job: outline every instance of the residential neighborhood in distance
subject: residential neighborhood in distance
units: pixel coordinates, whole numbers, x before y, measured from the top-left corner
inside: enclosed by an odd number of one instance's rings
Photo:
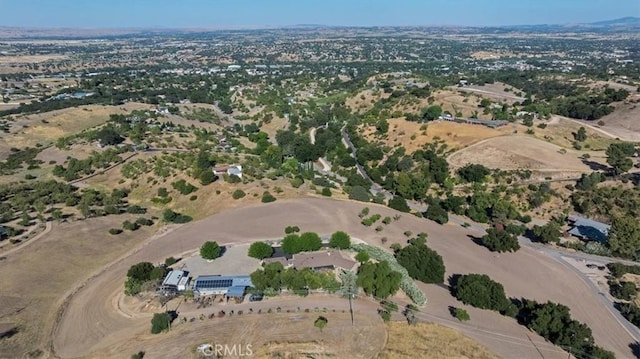
[[[144,2],[63,0],[56,2],[0,0],[0,278],[0,358],[553,358],[640,358],[640,8],[637,1],[400,1],[217,2],[156,0],[152,6]]]

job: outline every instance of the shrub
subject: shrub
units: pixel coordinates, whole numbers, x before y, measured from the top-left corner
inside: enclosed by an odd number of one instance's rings
[[[470,320],[470,317],[467,311],[461,308],[453,308],[452,311],[452,315],[457,319],[462,322]]]
[[[635,283],[631,282],[623,281],[619,282],[615,281],[610,281],[609,283],[610,287],[610,291],[611,295],[618,299],[627,300],[631,300],[636,296],[637,290]]]
[[[170,266],[176,263],[177,263],[178,259],[177,259],[173,257],[169,257],[165,259],[165,266]]]
[[[355,257],[355,258],[359,263],[363,263],[368,262],[370,258],[369,254],[365,251],[359,251]]]
[[[117,235],[122,233],[123,231],[122,229],[118,228],[110,228],[108,232],[112,235]]]
[[[385,322],[389,322],[391,319],[391,314],[389,311],[381,309],[380,310],[379,308],[378,313],[383,320]]]
[[[197,187],[194,186],[188,183],[183,179],[181,179],[177,181],[173,183],[172,182],[172,187],[177,190],[183,195],[187,195],[197,190]]]
[[[135,231],[140,228],[140,225],[135,222],[133,222],[133,223],[127,220],[123,222],[123,228],[126,230]]]
[[[348,198],[353,200],[365,202],[369,202],[370,200],[370,195],[369,193],[364,187],[360,186],[351,186],[348,191]]]
[[[268,203],[276,201],[276,198],[267,191],[265,191],[262,196],[261,202],[264,203]]]
[[[131,205],[127,207],[126,212],[132,214],[146,214],[146,209],[140,206],[136,205]]]
[[[284,231],[286,235],[287,234],[290,234],[300,232],[300,228],[297,226],[287,226]]]
[[[154,222],[150,219],[145,218],[143,217],[139,217],[136,221],[135,223],[142,226],[150,226],[154,224]]]
[[[293,188],[298,188],[304,184],[304,179],[300,177],[294,177],[290,182]]]
[[[327,187],[323,187],[323,188],[321,192],[322,195],[327,197],[331,197],[332,195],[332,194],[331,190]]]
[[[232,194],[232,198],[237,200],[238,199],[242,198],[246,196],[246,194],[243,190],[239,189],[236,189]]]
[[[170,321],[171,323],[171,318],[169,314],[165,312],[166,313],[155,313],[151,321],[152,326],[151,331],[152,334],[158,334],[169,329]]]
[[[187,223],[191,221],[192,219],[190,216],[181,214],[173,211],[169,209],[166,209],[163,213],[163,219],[165,222],[176,223]]]

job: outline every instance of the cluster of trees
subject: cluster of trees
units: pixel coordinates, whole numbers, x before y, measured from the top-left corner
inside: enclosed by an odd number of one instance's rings
[[[125,287],[125,294],[130,296],[135,295],[146,289],[150,289],[151,286],[157,285],[160,280],[163,279],[166,274],[166,266],[155,266],[149,262],[140,262],[130,267],[127,273],[127,278],[124,285]]]
[[[612,167],[612,171],[615,176],[619,175],[628,171],[632,168],[633,162],[631,158],[636,152],[634,144],[626,142],[617,142],[609,145],[606,152],[607,158],[607,163]]]
[[[198,188],[182,179],[172,183],[172,187],[177,190],[183,195],[187,195],[196,191]]]
[[[640,329],[640,308],[632,300],[636,299],[637,289],[634,283],[630,282],[620,281],[621,277],[628,273],[638,275],[640,274],[640,265],[628,265],[617,262],[613,262],[606,265],[614,279],[609,283],[611,293],[614,297],[631,302],[619,302],[614,305],[626,319]]]
[[[520,247],[517,236],[505,230],[499,230],[495,228],[489,228],[486,235],[483,236],[480,241],[483,246],[494,252],[515,252],[520,249]]]
[[[94,173],[96,169],[103,169],[107,168],[113,164],[122,161],[120,154],[127,151],[129,149],[122,147],[124,148],[110,148],[100,152],[93,151],[87,159],[81,160],[75,158],[71,158],[67,161],[66,166],[62,165],[56,165],[53,169],[53,174],[68,181],[80,178]]]
[[[322,241],[319,235],[313,232],[306,232],[299,235],[293,233],[288,235],[284,237],[281,244],[282,250],[286,253],[290,254],[294,254],[302,252],[314,251],[319,250],[322,246]]]
[[[626,258],[637,259],[640,253],[640,224],[635,217],[615,217],[609,230],[607,246],[608,246],[614,254]]]
[[[285,269],[281,263],[274,262],[266,264],[264,268],[256,270],[250,275],[253,284],[255,288],[266,293],[275,293],[279,291],[283,288],[293,291],[299,295],[307,295],[309,290],[326,289],[327,291],[334,292],[339,288],[339,283],[332,273],[326,273],[316,272],[309,268],[298,270],[291,268]]]
[[[356,282],[358,286],[362,287],[365,293],[380,299],[385,299],[394,294],[400,289],[400,283],[402,279],[402,274],[392,270],[387,261],[382,261],[376,263],[370,262],[366,262],[360,265],[358,269],[357,280]]]
[[[499,283],[491,280],[489,276],[482,274],[468,274],[455,277],[457,276],[452,277],[451,283],[451,289],[454,296],[465,304],[471,305],[478,308],[497,311],[503,314],[514,315],[517,310],[505,294],[503,286]]]
[[[34,169],[38,168],[42,161],[35,159],[38,154],[42,151],[43,147],[36,147],[32,148],[28,147],[24,149],[11,148],[11,152],[5,161],[0,161],[0,175],[9,175],[13,173],[17,170],[23,167],[23,163],[27,164],[27,169]]]
[[[452,291],[455,297],[464,303],[478,308],[498,311],[502,314],[518,318],[518,322],[526,326],[554,344],[570,350],[578,358],[601,358],[605,359],[614,358],[613,354],[595,345],[591,330],[584,324],[572,319],[568,307],[560,304],[549,302],[543,304],[527,299],[516,300],[507,297],[501,284],[490,279],[487,275],[473,274],[452,277],[451,284]]]
[[[546,243],[553,243],[558,242],[561,236],[562,236],[561,225],[558,221],[553,220],[541,226],[534,225],[531,232],[533,239],[539,242]]]
[[[480,164],[468,164],[463,167],[459,168],[457,172],[462,179],[467,182],[483,182],[486,177],[490,174],[490,170],[484,166]]]
[[[395,255],[398,263],[406,269],[411,278],[419,280],[425,283],[435,283],[439,284],[444,282],[445,266],[442,257],[436,251],[429,248],[423,240],[416,240],[411,244],[397,251]]]
[[[586,325],[571,318],[570,312],[569,308],[561,304],[551,302],[541,303],[531,300],[523,299],[520,303],[517,318],[520,323],[526,326],[554,344],[569,350],[577,358],[585,359],[589,358],[610,359],[615,358],[614,354],[597,346],[592,335],[591,329]]]
[[[590,190],[580,191],[575,191],[571,196],[571,201],[575,210],[590,217],[600,218],[604,220],[612,221],[614,217],[627,217],[636,218],[640,217],[640,188],[632,187],[618,186],[607,186],[597,187]]]
[[[372,258],[379,262],[387,262],[391,269],[401,275],[400,287],[411,300],[418,305],[422,305],[426,303],[427,299],[423,291],[417,286],[415,282],[408,273],[407,269],[398,263],[394,255],[378,247],[368,245],[361,243],[352,244],[352,249],[361,253],[367,253],[362,255],[358,254],[358,261],[365,262]]]

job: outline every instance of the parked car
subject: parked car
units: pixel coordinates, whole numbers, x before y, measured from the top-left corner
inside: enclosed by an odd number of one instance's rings
[[[261,301],[263,298],[263,294],[261,293],[252,293],[249,298],[249,301],[253,302],[257,301]]]

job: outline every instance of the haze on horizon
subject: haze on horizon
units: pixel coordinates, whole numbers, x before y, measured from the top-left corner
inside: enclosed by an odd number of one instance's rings
[[[399,26],[432,25],[489,26],[587,23],[630,16],[640,16],[640,0],[487,0],[402,0],[394,1],[372,0],[313,0],[309,1],[293,0],[179,0],[57,0],[0,0],[1,17],[0,26],[11,27],[121,28],[230,28],[311,24],[335,26]]]

